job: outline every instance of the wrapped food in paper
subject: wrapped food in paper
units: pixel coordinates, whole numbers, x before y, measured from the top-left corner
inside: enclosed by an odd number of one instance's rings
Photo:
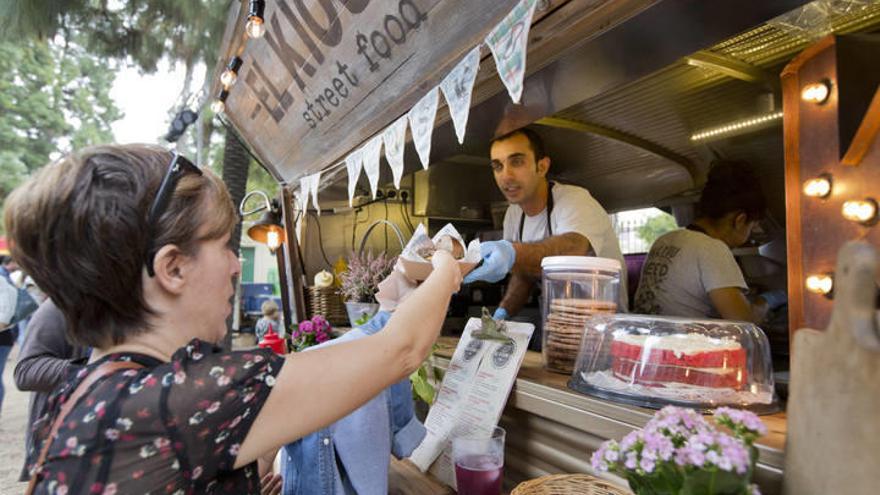
[[[410,278],[417,281],[425,280],[433,269],[431,259],[436,249],[443,249],[453,254],[459,265],[463,276],[472,271],[481,260],[480,249],[480,242],[476,239],[466,246],[462,237],[452,224],[445,225],[433,238],[429,237],[424,226],[420,224],[407,245],[404,249],[399,258],[401,264]]]

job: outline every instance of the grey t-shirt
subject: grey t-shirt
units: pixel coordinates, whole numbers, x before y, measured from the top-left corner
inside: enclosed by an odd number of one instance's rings
[[[746,289],[747,285],[731,251],[725,243],[700,232],[683,229],[664,234],[652,246],[642,270],[641,277],[634,304],[634,311],[638,313],[688,317],[719,317],[709,297],[709,291],[721,288],[734,287]]]

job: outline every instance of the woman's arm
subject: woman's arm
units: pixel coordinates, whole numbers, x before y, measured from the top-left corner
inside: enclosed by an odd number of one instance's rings
[[[440,331],[452,293],[457,290],[462,278],[457,264],[449,253],[439,250],[432,260],[434,270],[427,280],[399,306],[385,328],[381,333],[352,342],[304,353],[289,355],[277,378],[274,386],[241,447],[234,467],[241,467],[253,461],[266,452],[280,447],[343,417],[392,384],[407,376],[418,367],[430,350]]]

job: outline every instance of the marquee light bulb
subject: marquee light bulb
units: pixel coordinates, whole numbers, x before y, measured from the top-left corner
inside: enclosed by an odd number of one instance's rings
[[[849,200],[845,202],[842,207],[842,215],[848,220],[864,224],[870,224],[877,220],[877,216],[878,206],[876,200],[870,198],[862,200]]]
[[[807,277],[805,283],[807,290],[813,293],[821,295],[827,295],[833,290],[833,277],[829,274],[814,274]]]
[[[820,105],[826,102],[830,93],[830,86],[828,82],[822,81],[823,82],[812,83],[805,86],[802,91],[801,96],[803,101],[813,103]]]
[[[806,196],[820,198],[825,198],[830,195],[832,188],[832,184],[831,177],[825,174],[808,180],[803,184],[803,191]]]

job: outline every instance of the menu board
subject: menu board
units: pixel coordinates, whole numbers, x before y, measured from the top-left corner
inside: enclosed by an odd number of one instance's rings
[[[455,478],[451,452],[451,440],[454,436],[474,432],[490,433],[493,427],[497,425],[525,355],[535,325],[526,323],[505,322],[506,332],[512,341],[482,340],[473,337],[472,333],[481,329],[481,318],[471,318],[468,322],[446,372],[435,402],[432,406],[425,423],[428,434],[409,459],[423,471],[429,470],[437,478],[448,485],[455,486]]]

